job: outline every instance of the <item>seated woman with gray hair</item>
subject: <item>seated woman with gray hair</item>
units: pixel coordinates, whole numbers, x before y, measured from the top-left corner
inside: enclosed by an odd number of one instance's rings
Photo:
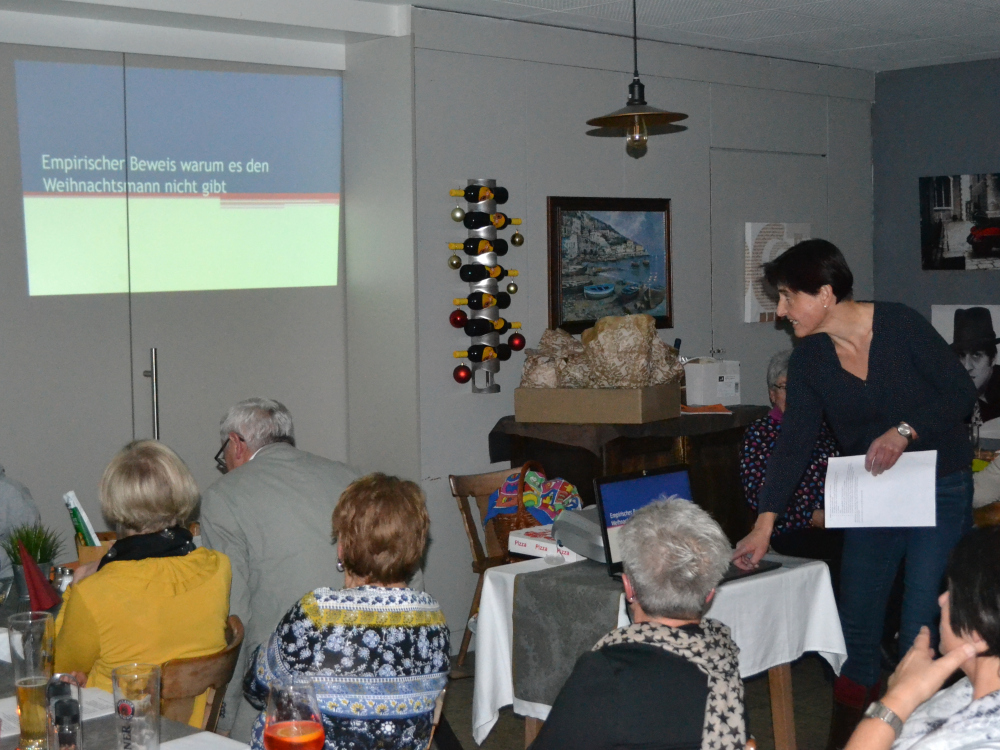
[[[610,750],[614,748],[669,748],[673,750],[742,750],[746,743],[743,684],[738,669],[738,649],[725,625],[705,617],[719,583],[729,565],[733,549],[723,531],[708,513],[689,501],[673,498],[655,502],[637,511],[617,534],[624,569],[623,585],[634,623],[603,636],[588,654],[581,655],[530,750]]]
[[[838,591],[839,570],[843,540],[842,531],[825,530],[824,507],[824,488],[828,458],[840,455],[838,442],[824,419],[807,467],[795,492],[784,513],[776,519],[771,544],[778,553],[828,561],[835,591]],[[746,430],[740,460],[740,472],[746,500],[756,514],[758,506],[758,497],[765,483],[767,465],[781,430],[786,404],[786,383],[791,350],[784,350],[773,355],[767,369],[767,385],[772,408],[767,415],[751,423]]]
[[[231,577],[230,560],[220,552],[196,547],[186,526],[198,512],[200,496],[192,475],[177,454],[162,443],[148,440],[130,443],[115,456],[105,470],[100,483],[100,503],[105,522],[116,531],[118,539],[97,566],[84,566],[76,581],[68,588],[56,624],[55,671],[85,673],[88,685],[112,691],[111,670],[129,663],[161,664],[174,659],[208,656],[225,648]],[[200,729],[205,711],[205,694],[195,700],[189,722]]]

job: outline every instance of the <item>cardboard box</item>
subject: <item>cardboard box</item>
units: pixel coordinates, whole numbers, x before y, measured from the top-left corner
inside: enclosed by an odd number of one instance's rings
[[[740,365],[739,361],[719,360],[705,357],[693,360],[684,365],[686,386],[686,403],[691,406],[721,404],[728,406],[740,404]]]
[[[574,562],[587,559],[565,547],[559,546],[552,534],[553,525],[546,525],[517,530],[511,532],[508,539],[508,550],[517,554],[534,557],[546,557],[559,555],[567,562]]]
[[[520,422],[555,423],[575,423],[638,424],[678,417],[680,413],[681,391],[679,382],[634,389],[581,389],[517,388],[514,393],[515,419]]]
[[[99,561],[105,555],[116,540],[116,535],[112,532],[98,532],[98,538],[101,543],[101,547],[81,545],[77,540],[78,562],[82,564]]]

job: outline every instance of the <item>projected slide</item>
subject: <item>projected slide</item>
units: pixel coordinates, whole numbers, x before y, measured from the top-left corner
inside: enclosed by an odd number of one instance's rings
[[[16,76],[29,294],[48,295],[328,286],[336,284],[340,213],[341,79],[336,77],[222,72],[17,61]]]

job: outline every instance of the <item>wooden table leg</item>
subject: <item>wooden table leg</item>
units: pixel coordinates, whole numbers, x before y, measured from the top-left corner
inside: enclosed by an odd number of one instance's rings
[[[525,717],[525,748],[531,745],[539,733],[544,722],[540,719],[529,717]]]
[[[791,665],[787,663],[771,668],[768,672],[774,742],[775,750],[796,750],[796,742],[791,674]]]

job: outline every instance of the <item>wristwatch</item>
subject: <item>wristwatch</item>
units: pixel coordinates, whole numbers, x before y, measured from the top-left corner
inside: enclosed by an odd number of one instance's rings
[[[912,443],[914,439],[914,430],[909,424],[904,421],[899,423],[896,428],[896,431],[902,436],[907,439],[908,443]]]
[[[903,727],[903,723],[895,713],[880,701],[875,701],[864,711],[863,718],[873,718],[881,720],[888,724],[893,730],[896,738],[898,739]]]

